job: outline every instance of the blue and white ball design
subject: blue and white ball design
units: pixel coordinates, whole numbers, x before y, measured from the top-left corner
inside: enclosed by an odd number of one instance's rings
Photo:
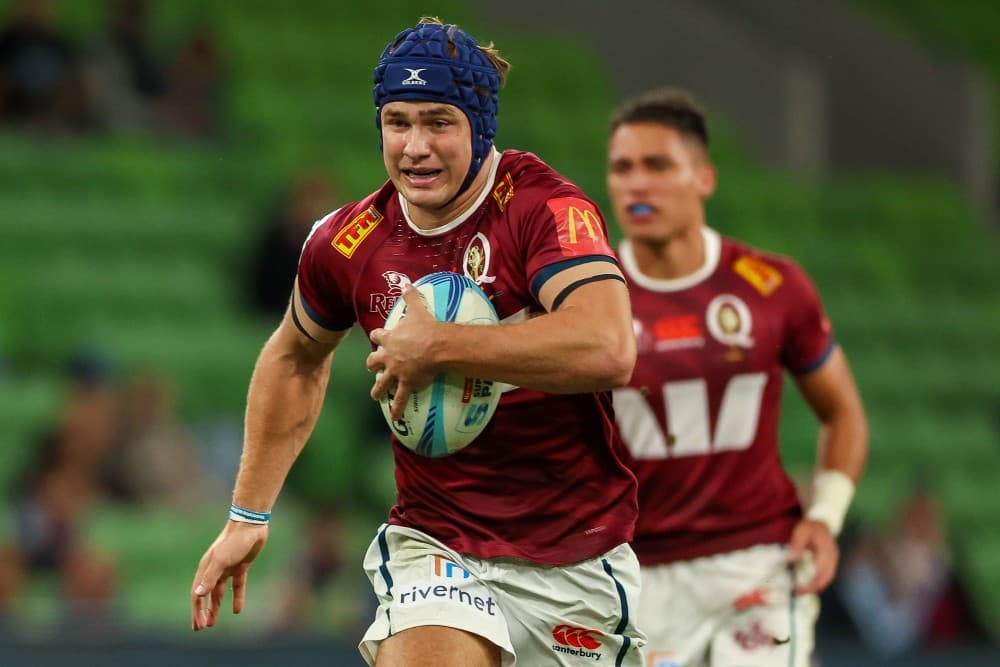
[[[450,455],[466,447],[483,431],[495,412],[502,392],[498,382],[442,372],[428,387],[411,395],[402,419],[393,421],[390,416],[393,391],[380,401],[383,414],[392,431],[403,445],[421,456],[436,457]],[[439,321],[475,325],[498,325],[498,317],[488,298],[474,282],[463,275],[450,272],[436,272],[423,277],[413,283],[431,314]],[[406,303],[400,297],[389,312],[384,328],[391,331],[405,315]]]

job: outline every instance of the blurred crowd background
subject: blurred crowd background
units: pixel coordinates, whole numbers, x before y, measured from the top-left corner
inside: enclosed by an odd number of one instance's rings
[[[45,665],[85,654],[84,664],[198,664],[270,664],[297,658],[360,665],[353,648],[375,605],[361,569],[362,553],[393,499],[391,454],[381,413],[367,397],[366,339],[355,331],[338,352],[324,413],[275,510],[269,546],[253,568],[247,609],[238,620],[225,615],[210,637],[190,635],[188,590],[197,560],[223,524],[240,451],[244,396],[256,354],[284,309],[304,235],[319,215],[368,193],[384,180],[371,98],[371,70],[386,41],[424,14],[437,15],[495,43],[515,66],[501,101],[497,146],[532,150],[605,205],[604,171],[607,116],[623,96],[657,85],[683,85],[711,110],[720,187],[709,207],[709,223],[722,232],[794,257],[813,275],[856,373],[871,423],[871,458],[842,539],[842,570],[827,594],[818,632],[818,664],[988,665],[1000,661],[1000,160],[1000,8],[990,3],[874,0],[691,0],[559,3],[552,1],[338,3],[306,0],[0,0],[0,665]],[[798,479],[808,482],[815,451],[815,422],[795,392],[788,392],[782,429],[784,461]]]

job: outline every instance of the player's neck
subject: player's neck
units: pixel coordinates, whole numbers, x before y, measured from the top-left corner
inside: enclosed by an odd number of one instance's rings
[[[476,177],[468,188],[449,203],[441,208],[429,209],[408,204],[406,211],[409,218],[414,225],[425,231],[430,231],[448,224],[458,218],[476,203],[483,191],[487,187],[489,178],[493,172],[492,168],[494,160],[499,158],[495,151],[491,151],[487,156]]]
[[[704,265],[706,260],[706,251],[702,225],[693,225],[665,240],[632,239],[632,248],[636,263],[642,274],[653,279],[671,280],[685,277],[694,273]]]

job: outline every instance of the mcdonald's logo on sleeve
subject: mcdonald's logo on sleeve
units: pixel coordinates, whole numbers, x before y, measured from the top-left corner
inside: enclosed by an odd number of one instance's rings
[[[576,197],[561,197],[547,200],[547,205],[554,217],[562,254],[569,257],[599,254],[612,254],[606,236],[603,222],[594,205],[589,201]]]

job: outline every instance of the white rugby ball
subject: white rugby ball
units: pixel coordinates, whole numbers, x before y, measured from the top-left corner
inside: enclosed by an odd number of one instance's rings
[[[470,444],[484,429],[494,415],[502,392],[500,384],[494,381],[443,372],[426,388],[409,396],[402,420],[391,420],[390,411],[394,391],[380,401],[383,415],[398,440],[409,449],[422,456],[439,457],[455,453]],[[476,325],[495,325],[499,321],[496,312],[485,293],[470,279],[458,273],[436,271],[413,282],[428,310],[437,321]],[[383,328],[392,330],[406,314],[406,303],[400,296],[389,313]]]

